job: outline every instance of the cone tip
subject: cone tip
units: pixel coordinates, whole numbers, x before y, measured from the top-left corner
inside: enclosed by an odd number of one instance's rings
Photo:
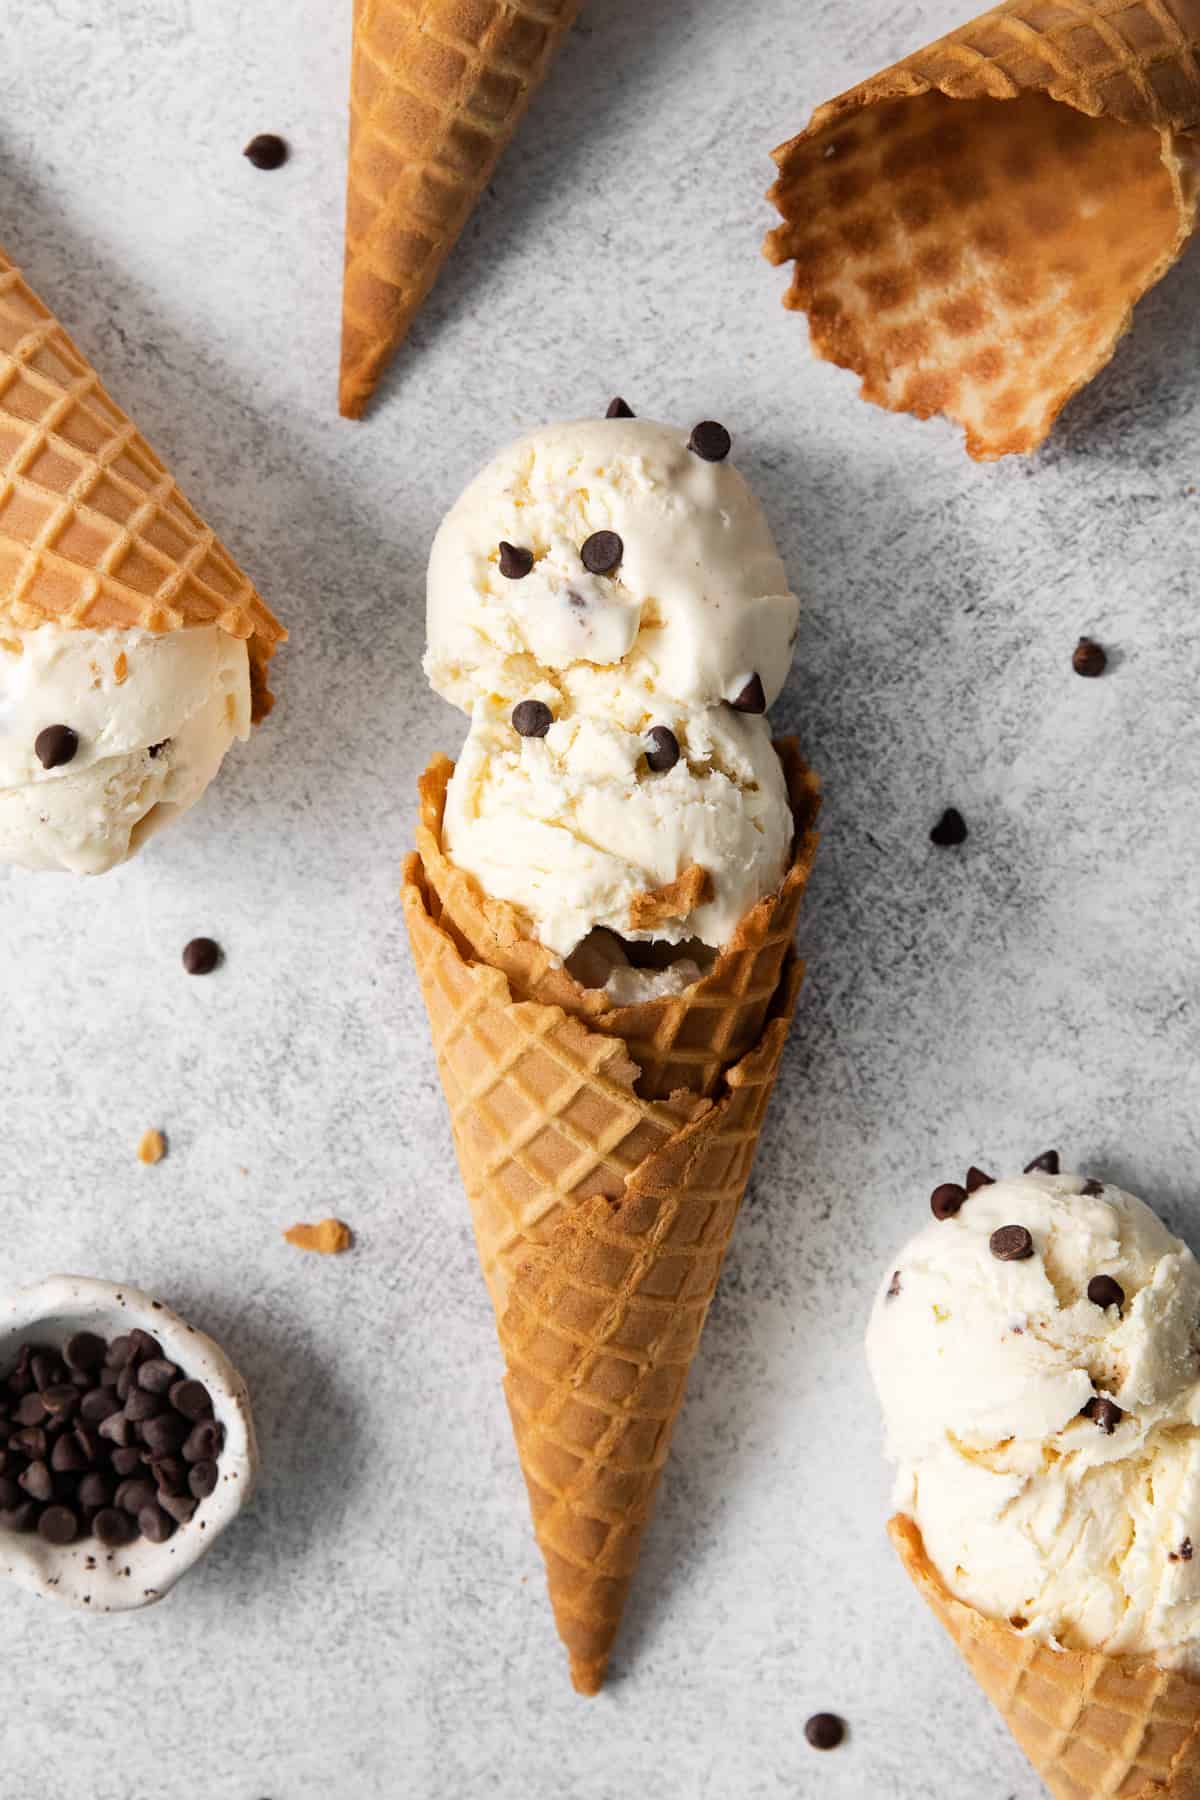
[[[604,1682],[608,1660],[607,1656],[598,1659],[571,1659],[570,1670],[572,1683],[576,1692],[587,1697],[592,1697],[598,1694]]]

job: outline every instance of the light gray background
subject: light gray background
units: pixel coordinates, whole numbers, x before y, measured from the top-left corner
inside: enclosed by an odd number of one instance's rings
[[[0,872],[0,1043],[3,1049],[0,1284],[68,1268],[152,1286],[228,1345],[255,1393],[266,1463],[259,1503],[160,1610],[104,1621],[4,1592],[3,1800],[329,1800],[674,1796],[1031,1800],[1039,1788],[896,1568],[883,1536],[889,1489],[859,1344],[872,1290],[894,1247],[924,1219],[928,1190],[974,1161],[1009,1172],[1046,1146],[1137,1189],[1200,1242],[1196,842],[1200,348],[1195,255],[1142,305],[1133,337],[1035,460],[975,468],[953,432],[864,407],[849,376],[807,359],[804,326],[778,306],[784,279],[759,259],[770,151],[819,101],[958,21],[954,0],[592,0],[365,426],[335,417],[349,0],[9,0],[0,70],[0,234],[292,628],[275,715],[190,822],[131,867],[92,884]],[[826,780],[825,838],[801,932],[812,970],[720,1295],[709,1324],[608,1690],[591,1704],[573,1697],[549,1613],[498,1383],[500,1366],[395,895],[418,769],[463,726],[421,683],[423,561],[438,517],[490,450],[543,418],[598,412],[613,392],[659,417],[728,421],[805,600],[797,666],[774,720],[796,732]],[[356,1252],[325,1262],[284,1246],[282,1227],[330,1212],[354,1224]],[[229,960],[213,980],[184,979],[178,951],[198,931],[219,937]],[[834,1756],[808,1750],[801,1726],[816,1707],[843,1712],[852,1737]],[[238,152],[265,128],[294,146],[282,173],[257,174]],[[1085,630],[1115,651],[1108,679],[1077,680],[1069,653]],[[933,850],[927,830],[948,802],[971,823],[964,850]],[[133,1156],[146,1125],[169,1132],[170,1160],[148,1171]]]

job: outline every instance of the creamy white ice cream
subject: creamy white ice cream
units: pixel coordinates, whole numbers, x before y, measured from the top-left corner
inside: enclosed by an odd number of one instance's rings
[[[798,610],[763,511],[729,460],[709,461],[689,447],[689,432],[645,420],[611,419],[546,427],[508,448],[469,485],[438,531],[429,566],[426,672],[437,692],[472,714],[471,732],[450,786],[445,823],[446,851],[492,894],[523,908],[540,940],[565,957],[598,925],[630,938],[721,946],[747,909],[779,884],[793,835],[785,784],[762,711],[779,693],[789,668]],[[629,923],[634,896],[666,887],[692,865],[709,875],[708,895],[688,914],[639,933]],[[668,768],[650,766],[646,753],[654,730],[670,732],[680,755]],[[513,726],[514,707],[532,700],[547,709],[539,735],[523,735]],[[756,711],[735,710],[748,691]]]
[[[32,869],[98,874],[125,860],[156,830],[192,806],[214,778],[233,739],[249,736],[251,709],[247,645],[217,627],[195,627],[157,635],[137,629],[90,631],[42,626],[30,632],[0,626],[0,860]],[[45,767],[36,747],[40,733],[54,726],[67,726],[78,740],[73,756],[56,766]]]
[[[930,1224],[907,1245],[885,1274],[868,1330],[867,1354],[884,1413],[888,1454],[900,1465],[894,1504],[919,1526],[927,1552],[950,1592],[988,1616],[1010,1620],[1039,1639],[1110,1654],[1147,1654],[1200,1671],[1200,1265],[1142,1202],[1110,1185],[1088,1193],[1081,1177],[1035,1173],[979,1188],[954,1216]],[[1032,1238],[1032,1256],[1003,1261],[990,1246],[994,1232],[1015,1224]]]

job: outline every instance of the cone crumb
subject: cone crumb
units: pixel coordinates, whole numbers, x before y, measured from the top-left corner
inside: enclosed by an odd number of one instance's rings
[[[317,1224],[299,1223],[286,1230],[283,1234],[287,1242],[299,1249],[324,1255],[333,1255],[343,1253],[351,1247],[353,1240],[351,1229],[342,1221],[332,1218],[326,1218]]]
[[[159,1163],[167,1153],[167,1142],[163,1133],[156,1129],[149,1129],[143,1134],[138,1147],[138,1158],[144,1165],[153,1165]]]

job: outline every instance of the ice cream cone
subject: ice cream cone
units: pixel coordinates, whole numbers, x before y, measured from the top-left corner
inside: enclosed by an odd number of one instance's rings
[[[241,569],[181,494],[174,480],[103,386],[90,363],[0,250],[0,621],[26,630],[48,623],[82,629],[139,627],[155,633],[213,624],[248,644],[253,716],[261,720],[272,706],[266,670],[275,647],[286,635]]]
[[[612,1030],[611,1020],[522,997],[508,971],[517,943],[497,937],[496,961],[480,958],[444,909],[425,856],[449,886],[430,811],[446,772],[440,763],[427,773],[420,850],[406,864],[403,902],[484,1269],[496,1310],[511,1416],[557,1622],[578,1691],[594,1694],[602,1682],[697,1344],[746,1183],[803,971],[787,946],[753,1046],[725,1068],[721,1091],[714,1099],[684,1087],[668,1099],[641,1096],[635,1047]],[[812,858],[816,784],[796,760],[799,806],[792,883],[797,908]],[[692,1026],[709,1046],[731,1040],[729,1014],[743,1004],[732,991],[724,1003],[691,1008]]]
[[[1175,263],[1196,223],[1200,150],[1200,0],[1007,0],[976,20],[817,109],[806,129],[774,153],[781,173],[770,195],[784,219],[765,242],[769,261],[794,265],[785,305],[806,312],[815,352],[860,375],[865,399],[924,418],[940,412],[965,425],[969,454],[984,461],[1041,444],[1063,406],[1110,359],[1139,299]]]
[[[490,179],[578,10],[579,0],[355,0],[352,58],[342,346],[339,403],[343,416],[358,419]]]
[[[951,1596],[926,1555],[919,1530],[910,1518],[898,1514],[889,1523],[889,1535],[911,1580],[955,1644],[981,1689],[993,1703],[1055,1800],[1194,1800],[1200,1793],[1200,1683],[1146,1660],[1056,1649],[1005,1622],[989,1619]]]

